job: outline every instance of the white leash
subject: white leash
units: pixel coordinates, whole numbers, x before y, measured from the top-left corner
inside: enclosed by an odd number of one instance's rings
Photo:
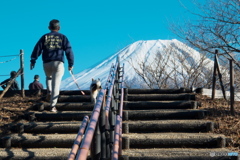
[[[75,83],[80,91],[81,91],[82,95],[84,95],[86,94],[82,91],[81,90],[73,74],[72,70],[69,71]]]

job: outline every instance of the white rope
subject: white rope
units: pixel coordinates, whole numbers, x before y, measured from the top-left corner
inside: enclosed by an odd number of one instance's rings
[[[16,59],[16,57],[14,57],[14,58],[6,61],[0,62],[1,63],[6,63],[12,61]]]

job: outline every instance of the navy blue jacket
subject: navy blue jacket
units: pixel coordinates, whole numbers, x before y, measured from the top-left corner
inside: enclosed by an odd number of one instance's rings
[[[31,56],[31,63],[34,64],[35,64],[38,57],[42,54],[42,58],[44,64],[45,63],[52,61],[60,61],[64,62],[64,51],[67,58],[69,67],[72,67],[74,63],[74,58],[71,46],[66,36],[58,32],[53,31],[51,32],[46,34],[42,36],[35,46]]]
[[[39,82],[40,81],[34,80],[34,82],[30,83],[29,86],[29,90],[39,90],[43,89],[43,85]]]

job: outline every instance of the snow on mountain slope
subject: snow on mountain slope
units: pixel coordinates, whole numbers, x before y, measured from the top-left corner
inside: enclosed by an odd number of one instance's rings
[[[117,57],[119,57],[121,66],[124,62],[125,80],[129,81],[133,79],[137,76],[133,67],[139,68],[139,62],[143,62],[146,61],[151,64],[155,60],[157,52],[158,53],[162,54],[163,57],[168,55],[163,53],[169,45],[174,46],[174,49],[177,50],[177,54],[183,58],[187,63],[184,65],[191,67],[192,62],[197,63],[201,58],[200,53],[193,49],[187,46],[181,42],[175,39],[171,40],[158,40],[138,41],[134,43],[129,45],[113,55],[96,66],[97,67],[87,69],[75,75],[78,85],[79,83],[80,88],[84,90],[88,90],[93,77],[95,79],[100,78],[103,87],[105,86],[106,80],[109,74],[111,65],[115,64]],[[61,86],[61,90],[79,90],[71,77],[70,77],[62,81]],[[178,66],[176,69],[180,71],[185,71],[181,66],[182,61],[176,61],[176,54],[168,57],[167,65],[170,67]],[[211,60],[207,59],[208,62],[205,67],[208,68],[213,66],[213,62]],[[184,73],[187,74],[189,73]]]

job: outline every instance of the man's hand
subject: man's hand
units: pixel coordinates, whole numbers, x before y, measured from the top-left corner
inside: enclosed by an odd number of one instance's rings
[[[32,70],[34,68],[35,64],[31,63],[30,66],[30,70]]]
[[[73,68],[74,67],[68,67],[68,69],[70,72]]]

